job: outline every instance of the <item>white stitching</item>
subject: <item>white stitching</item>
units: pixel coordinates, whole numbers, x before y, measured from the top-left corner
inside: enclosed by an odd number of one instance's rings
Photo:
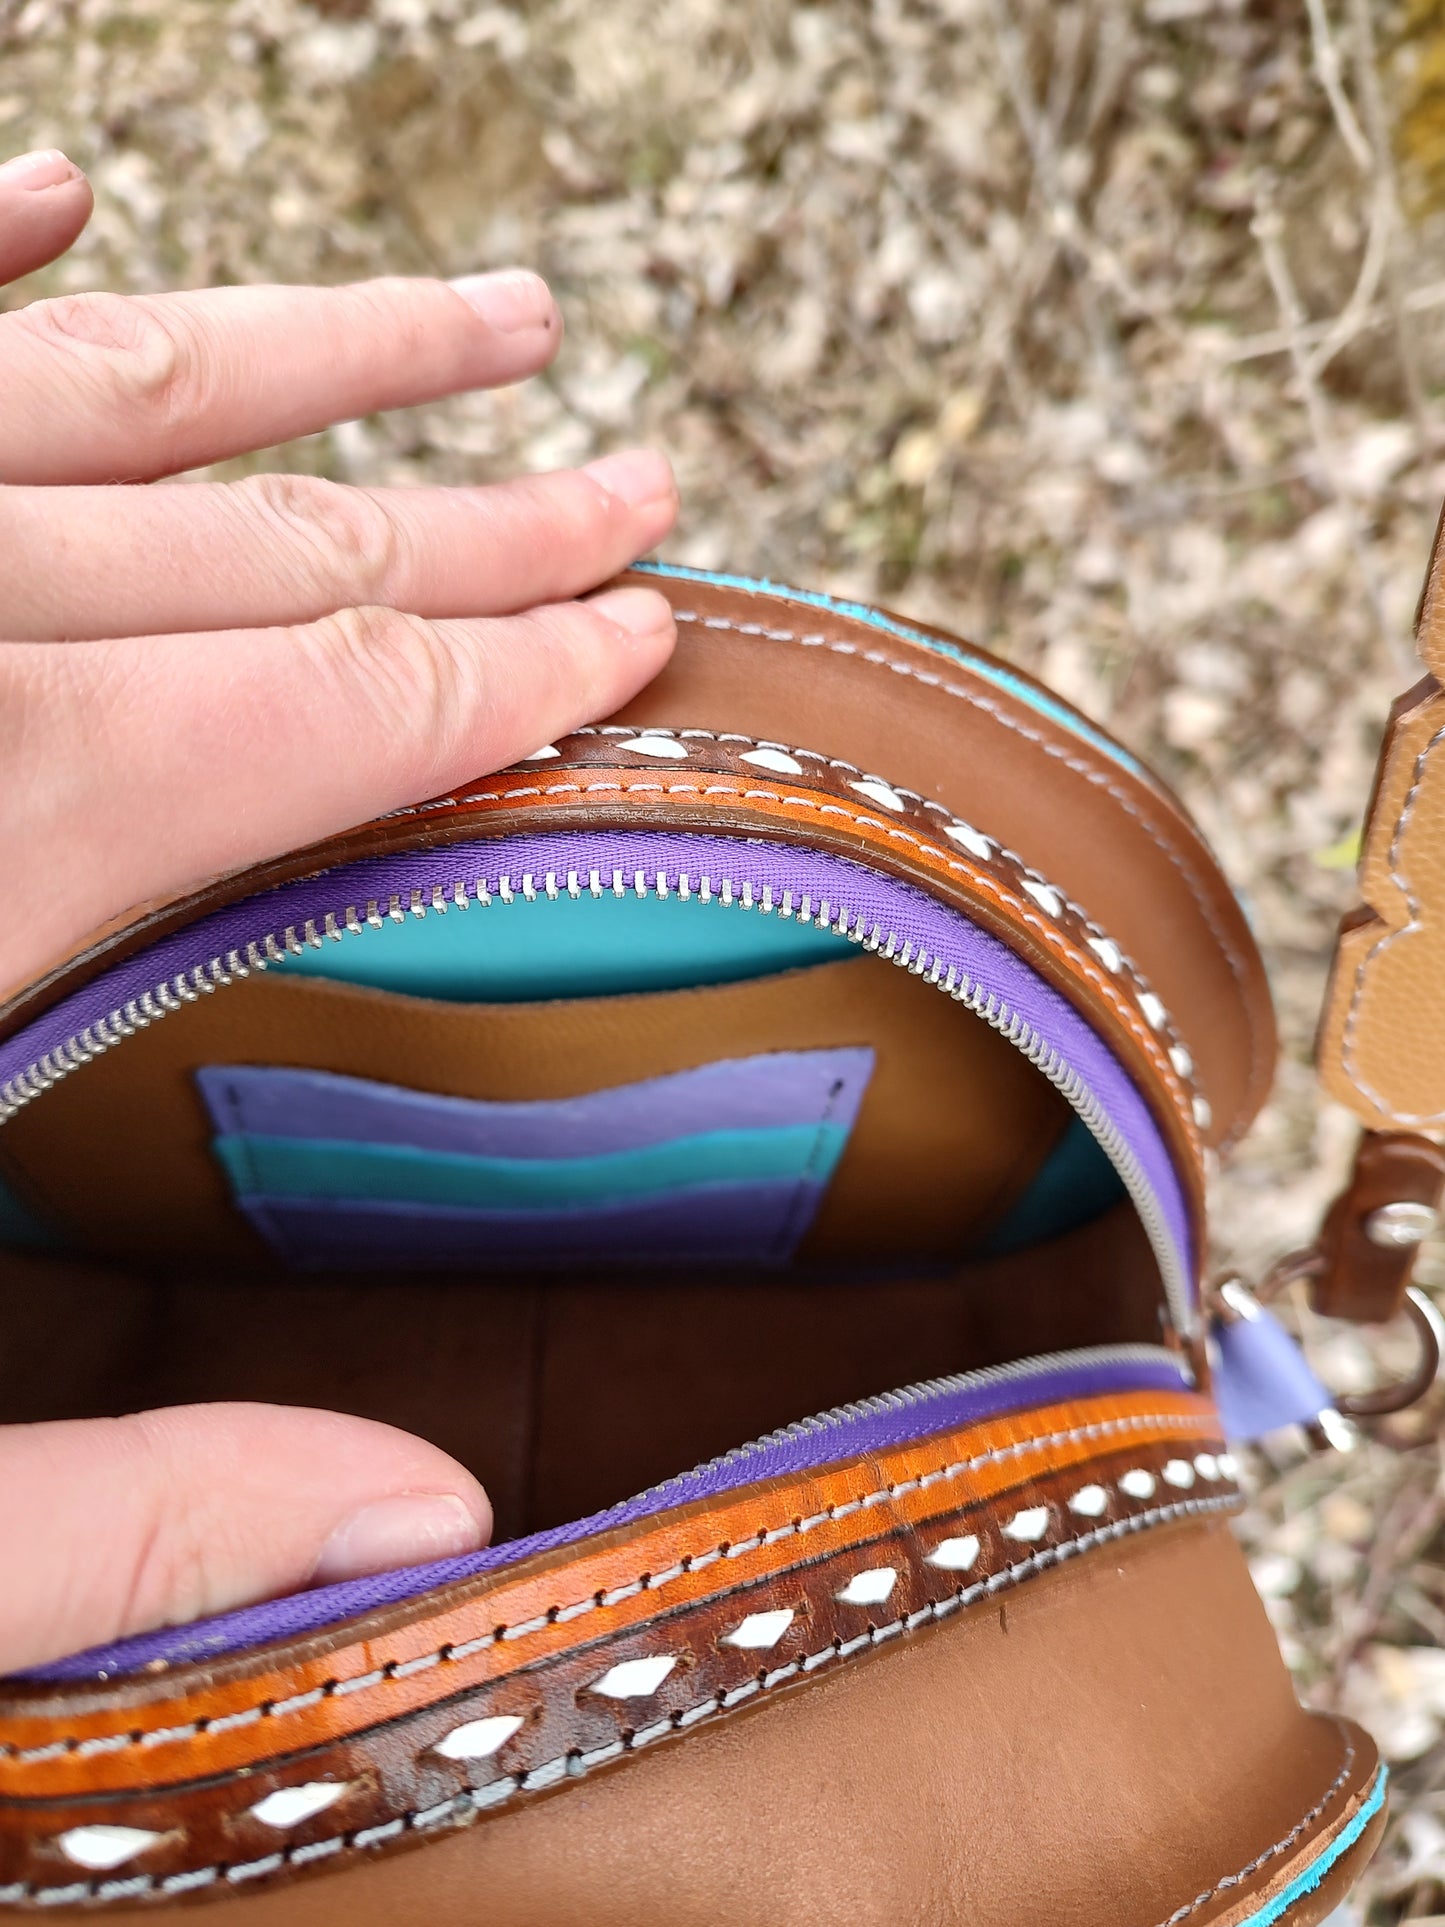
[[[1412,1114],[1396,1111],[1387,1099],[1357,1073],[1353,1057],[1368,968],[1393,944],[1423,928],[1422,899],[1398,868],[1405,834],[1410,825],[1424,780],[1430,754],[1445,737],[1445,727],[1435,732],[1418,753],[1398,823],[1391,840],[1387,857],[1390,879],[1405,895],[1409,920],[1399,928],[1389,930],[1367,949],[1356,970],[1342,1034],[1341,1062],[1350,1081],[1378,1110],[1388,1113],[1396,1126],[1439,1124],[1440,1113]]]
[[[780,1535],[801,1537],[827,1523],[839,1521],[866,1506],[895,1499],[940,1482],[948,1482],[989,1465],[1000,1464],[1057,1446],[1104,1439],[1153,1427],[1168,1429],[1200,1429],[1200,1416],[1195,1414],[1143,1413],[1091,1423],[1019,1441],[944,1466],[933,1473],[894,1483],[781,1528]],[[165,1729],[168,1739],[192,1738],[231,1725],[278,1717],[310,1695],[300,1695],[289,1701],[263,1702],[242,1712]],[[655,1575],[648,1590],[658,1590],[671,1579],[704,1569],[718,1560],[760,1549],[761,1533],[743,1542],[729,1542],[683,1558],[665,1572]],[[643,1589],[641,1575],[636,1582],[611,1594],[599,1593],[565,1607],[550,1607],[540,1618],[548,1622],[564,1611],[572,1618],[609,1608],[619,1594],[624,1599]],[[25,1765],[60,1757],[83,1743],[70,1736],[29,1750],[0,1745],[0,1755]],[[464,1644],[443,1646],[425,1657],[428,1662],[460,1659],[496,1643],[497,1634],[491,1633]],[[419,1660],[415,1659],[381,1669],[384,1685],[399,1674],[402,1666],[419,1671]],[[135,1734],[113,1737],[135,1744],[141,1743]]]
[[[1102,787],[1134,819],[1180,875],[1220,947],[1228,967],[1243,993],[1248,991],[1248,973],[1192,869],[1183,856],[1106,773],[1072,755],[980,694],[891,659],[884,652],[864,650],[820,634],[800,637],[788,630],[765,630],[770,639],[808,646],[819,646],[881,666],[985,711],[1004,727],[1026,738],[1096,787]],[[1241,998],[1248,1040],[1249,1065],[1248,1088],[1252,1098],[1260,1077],[1259,1033],[1248,994]],[[706,625],[744,632],[739,626],[723,619],[709,619]],[[698,622],[696,612],[674,610],[677,622]],[[1224,1142],[1225,1147],[1240,1134],[1236,1124]]]
[[[1219,1893],[1239,1885],[1249,1878],[1270,1860],[1288,1849],[1324,1810],[1350,1777],[1356,1757],[1354,1742],[1346,1738],[1345,1758],[1339,1772],[1313,1807],[1307,1811],[1287,1834],[1234,1873],[1224,1877],[1159,1923],[1156,1927],[1176,1927]]]
[[[592,1766],[653,1743],[715,1711],[723,1710],[833,1660],[842,1660],[918,1628],[929,1619],[939,1619],[1079,1554],[1144,1529],[1182,1518],[1221,1511],[1236,1503],[1235,1494],[1173,1502],[1090,1531],[1036,1553],[995,1574],[884,1625],[874,1626],[848,1641],[834,1640],[818,1651],[729,1689],[719,1689],[698,1704],[588,1754],[569,1752],[476,1789],[466,1789],[428,1809],[394,1817],[390,1822],[287,1849],[239,1866],[205,1868],[169,1877],[165,1882],[149,1876],[153,1888],[182,1882],[200,1884],[221,1874],[234,1883],[278,1870],[284,1865],[382,1841],[398,1830],[423,1830],[450,1818],[460,1825],[472,1819],[479,1807],[499,1805],[516,1793],[550,1785],[557,1777],[580,1777]],[[29,1898],[39,1904],[56,1904],[60,1898],[102,1899],[92,1883],[78,1883],[59,1890],[19,1885],[3,1891],[2,1898]],[[1280,1851],[1318,1813],[1347,1775],[1350,1760],[1319,1804],[1273,1852]],[[133,1891],[143,1891],[135,1881],[125,1883]],[[1174,1927],[1182,1913],[1160,1927]]]
[[[978,865],[959,862],[933,844],[926,845],[907,830],[840,803],[820,803],[812,798],[759,789],[740,789],[732,784],[715,784],[700,792],[707,795],[730,795],[746,801],[769,801],[847,820],[885,833],[889,838],[926,852],[958,875],[977,880],[1056,950],[1066,953],[1073,966],[1093,984],[1168,1083],[1172,1078],[1192,1094],[1195,1088],[1192,1075],[1184,1076],[1161,1048],[1153,1027],[1140,1019],[1114,986],[1080,955],[1070,935],[1027,907],[1004,882]],[[520,797],[593,793],[698,794],[698,785],[603,781],[469,792],[460,802],[509,801]],[[1198,1117],[1192,1107],[1178,1112],[1191,1145],[1197,1150]],[[1094,933],[1099,929],[1071,899],[1063,899]],[[1140,998],[1152,995],[1128,958],[1123,958],[1140,987]],[[1173,1019],[1164,1013],[1171,1037],[1181,1036]],[[498,896],[509,902],[508,890],[499,889]]]

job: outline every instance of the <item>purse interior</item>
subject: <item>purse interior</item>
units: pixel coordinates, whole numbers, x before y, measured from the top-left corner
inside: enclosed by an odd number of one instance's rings
[[[0,1420],[107,1415],[193,1400],[249,1399],[342,1408],[423,1434],[474,1470],[492,1496],[499,1540],[587,1515],[804,1415],[914,1382],[1051,1350],[1160,1339],[1169,1317],[1157,1254],[1115,1160],[1005,1025],[967,1005],[952,978],[837,918],[636,875],[602,888],[524,887],[432,902],[432,913],[326,918],[215,994],[190,997],[47,1088],[0,1128]],[[839,859],[840,890],[864,873]]]

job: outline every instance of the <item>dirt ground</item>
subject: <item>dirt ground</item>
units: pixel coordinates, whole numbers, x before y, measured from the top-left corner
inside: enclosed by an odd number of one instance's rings
[[[1182,790],[1254,912],[1279,999],[1287,1050],[1274,1100],[1217,1189],[1219,1257],[1251,1272],[1308,1235],[1349,1154],[1351,1126],[1316,1103],[1307,1056],[1332,928],[1352,897],[1352,845],[1388,700],[1412,679],[1409,622],[1445,477],[1445,4],[1436,0],[623,0],[0,0],[0,152],[60,144],[92,172],[99,210],[74,255],[8,298],[96,286],[136,290],[262,279],[339,280],[386,270],[453,273],[525,261],[552,278],[570,329],[555,373],[524,389],[347,425],[279,452],[282,463],[360,482],[475,479],[582,460],[624,441],[656,439],[674,456],[686,506],[671,556],[872,598],[955,629],[1041,675],[1117,731]],[[1363,1716],[1382,1740],[1397,1777],[1394,1827],[1360,1905],[1368,1922],[1445,1919],[1445,1503],[1436,1404],[1419,1422],[1343,1457],[1256,1454],[1257,1496],[1243,1527],[1258,1581],[1307,1695]],[[1322,1358],[1347,1383],[1369,1368],[1357,1339],[1318,1333]],[[1425,1268],[1445,1287],[1445,1248]]]

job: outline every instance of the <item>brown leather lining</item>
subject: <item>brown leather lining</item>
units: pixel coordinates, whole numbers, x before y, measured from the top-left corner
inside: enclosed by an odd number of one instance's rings
[[[66,1261],[0,1253],[0,1422],[100,1416],[198,1400],[235,1399],[336,1407],[423,1435],[467,1464],[486,1484],[503,1537],[582,1516],[803,1415],[946,1372],[1006,1361],[1040,1348],[1158,1339],[1158,1277],[1136,1216],[1124,1205],[1051,1246],[925,1276],[831,1278],[822,1272],[759,1276],[432,1278],[385,1273],[356,1279],[182,1269],[152,1277]]]

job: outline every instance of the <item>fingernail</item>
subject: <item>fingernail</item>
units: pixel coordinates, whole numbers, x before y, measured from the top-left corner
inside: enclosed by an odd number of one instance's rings
[[[638,636],[649,635],[672,629],[673,623],[672,610],[665,597],[653,590],[640,588],[627,588],[607,592],[590,598],[590,606],[629,633]]]
[[[476,1550],[481,1540],[481,1531],[469,1507],[455,1494],[403,1494],[375,1501],[358,1510],[334,1529],[322,1549],[311,1576],[313,1584],[325,1584],[409,1565],[418,1565]]]
[[[537,275],[526,270],[507,270],[497,272],[464,276],[451,281],[450,286],[461,295],[488,326],[500,333],[516,333],[560,326],[560,317],[547,284]]]
[[[586,465],[581,472],[592,478],[608,493],[634,508],[641,508],[663,499],[670,499],[676,488],[671,465],[663,455],[654,450],[634,449],[608,455]]]
[[[60,150],[48,149],[25,153],[0,164],[0,181],[21,187],[28,191],[55,186],[79,176],[80,170]]]

